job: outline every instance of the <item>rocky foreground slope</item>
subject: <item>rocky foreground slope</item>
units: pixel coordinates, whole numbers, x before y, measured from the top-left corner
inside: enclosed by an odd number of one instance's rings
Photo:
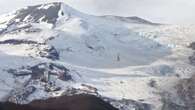
[[[190,78],[195,70],[193,51],[189,46],[195,39],[195,26],[191,25],[187,26],[167,25],[153,23],[138,17],[101,16],[96,16],[85,14],[74,9],[63,3],[49,3],[34,6],[30,6],[5,15],[0,16],[0,94],[0,100],[3,102],[11,102],[19,104],[26,104],[39,99],[46,99],[61,96],[73,96],[83,94],[90,94],[95,96],[102,103],[109,103],[116,108],[120,110],[177,110],[181,109],[185,110],[188,105],[186,100],[183,100],[178,93],[179,89],[177,87],[183,79]]]
[[[74,96],[64,96],[57,98],[51,98],[43,101],[39,100],[35,101],[32,102],[27,105],[17,105],[12,103],[6,102],[8,103],[1,103],[0,106],[0,110],[117,110],[117,109],[113,107],[108,103],[104,102],[103,100],[99,99],[94,96],[90,95],[76,95]]]

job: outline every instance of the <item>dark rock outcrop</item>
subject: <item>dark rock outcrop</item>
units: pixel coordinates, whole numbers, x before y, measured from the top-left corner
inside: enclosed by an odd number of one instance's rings
[[[59,54],[57,50],[56,50],[54,46],[50,46],[45,44],[46,43],[39,43],[35,41],[31,40],[15,39],[7,39],[9,40],[0,41],[0,45],[3,44],[19,45],[26,44],[30,44],[31,47],[36,49],[37,50],[38,50],[37,56],[43,57],[46,58],[53,60],[58,60],[59,58]],[[44,46],[44,48],[40,48],[42,47]]]
[[[189,57],[190,64],[195,65],[195,53],[192,53],[194,54]]]
[[[29,101],[28,99],[30,95],[34,93],[38,88],[37,89],[37,84],[40,84],[44,90],[44,91],[48,93],[53,92],[59,91],[63,88],[56,84],[56,80],[55,80],[51,78],[59,79],[63,81],[73,81],[72,75],[70,74],[70,70],[65,67],[62,65],[57,64],[53,63],[41,63],[33,66],[24,66],[20,68],[16,69],[12,69],[4,70],[13,75],[16,79],[25,78],[25,77],[27,78],[22,84],[20,88],[17,88],[13,89],[9,95],[10,96],[6,99],[7,101],[15,103],[20,104],[28,103]]]
[[[194,74],[191,78],[187,79],[183,79],[179,84],[177,87],[178,89],[178,93],[180,97],[181,97],[185,104],[188,109],[186,110],[195,110],[195,76]]]
[[[49,59],[56,60],[60,59],[59,58],[59,54],[56,49],[52,46],[48,47],[50,48],[45,48],[44,50],[39,52],[39,53],[41,57],[45,57]]]
[[[25,105],[18,105],[11,103],[0,103],[0,110],[119,110],[115,108],[110,104],[97,97],[92,95],[80,94],[81,95],[67,96],[63,96],[55,98],[51,98],[46,100],[37,100]]]
[[[53,63],[42,63],[32,66],[23,67],[18,69],[9,69],[4,71],[6,71],[11,74],[12,74],[16,77],[31,75],[31,79],[34,80],[49,81],[49,78],[51,75],[56,76],[60,79],[64,81],[66,81],[73,80],[71,75],[69,71],[69,69],[68,69],[62,65],[57,64]]]
[[[152,106],[149,104],[136,101],[128,99],[115,100],[113,99],[107,98],[103,98],[105,101],[111,103],[112,105],[120,110],[152,110]]]
[[[189,57],[190,64],[195,65],[195,52],[190,56]],[[189,47],[190,48],[194,50],[195,50],[195,42],[194,42],[190,44]]]
[[[181,79],[175,87],[177,91],[177,100],[180,100],[181,103],[180,104],[178,103],[174,103],[174,100],[164,100],[164,103],[163,110],[195,110],[195,75],[192,75],[191,78],[183,79]],[[195,65],[195,52],[190,56],[189,57],[189,61],[191,65]],[[189,47],[190,48],[193,50],[195,50],[195,42],[194,42],[190,44]],[[167,97],[169,97],[168,95]]]
[[[175,101],[180,99],[179,95],[177,98],[178,99],[172,99],[173,94],[171,94],[166,92],[162,94],[160,95],[162,95],[162,99],[161,99],[163,103],[162,110],[188,110],[188,107],[184,105],[184,104],[180,102],[179,104],[178,101]]]
[[[136,16],[128,17],[114,16],[106,15],[104,16],[100,16],[106,18],[111,19],[120,20],[118,21],[133,23],[142,24],[155,25],[162,25],[158,23],[154,23],[149,21]]]
[[[16,16],[10,21],[10,24],[15,24],[19,22],[29,22],[34,23],[41,22],[41,21],[50,23],[55,24],[57,20],[58,16],[58,13],[61,7],[61,3],[60,2],[58,3],[54,3],[42,5],[30,6],[26,8],[20,10],[16,12]]]
[[[69,75],[69,70],[65,67],[64,66],[52,63],[41,63],[39,64],[29,68],[30,71],[32,71],[32,79],[39,79],[46,80],[45,78],[50,76],[48,75],[53,75],[58,76],[58,78],[64,81],[72,80],[72,78],[70,74]],[[44,76],[47,75],[49,76]]]
[[[39,44],[37,42],[29,40],[23,40],[11,39],[7,39],[9,40],[0,41],[0,44],[10,44],[14,45],[25,44]]]
[[[188,46],[191,48],[194,50],[195,50],[195,42],[193,42]]]
[[[173,101],[168,102],[170,101],[165,101],[167,102],[164,102],[162,109],[163,110],[188,110],[188,108],[184,106],[182,106],[172,102]]]
[[[18,104],[25,103],[25,102],[27,99],[26,98],[37,90],[36,89],[34,86],[29,86],[27,87],[26,87],[22,89],[16,90],[11,92],[10,97],[8,99],[9,102],[12,102]]]

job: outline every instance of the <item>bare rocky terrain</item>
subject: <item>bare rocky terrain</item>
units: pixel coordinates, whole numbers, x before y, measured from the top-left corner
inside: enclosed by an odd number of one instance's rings
[[[24,105],[17,105],[13,103],[5,102],[7,103],[0,103],[0,110],[119,110],[115,108],[108,103],[104,102],[102,99],[95,97],[97,96],[89,95],[75,95],[73,96],[63,96],[56,98],[52,98],[45,100],[36,100],[28,104]]]

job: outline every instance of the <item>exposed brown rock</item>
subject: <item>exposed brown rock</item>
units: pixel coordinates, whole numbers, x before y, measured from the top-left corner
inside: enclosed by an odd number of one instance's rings
[[[55,98],[51,98],[46,100],[37,100],[30,103],[26,105],[18,105],[11,103],[1,103],[0,106],[0,110],[118,110],[112,106],[108,103],[103,101],[102,99],[98,98],[95,96],[91,95],[81,94],[82,95],[67,96],[63,96]]]

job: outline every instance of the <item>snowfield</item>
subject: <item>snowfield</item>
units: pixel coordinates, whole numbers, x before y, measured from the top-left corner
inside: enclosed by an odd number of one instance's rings
[[[22,99],[14,101],[18,103],[26,103],[36,99],[39,99],[64,95],[68,89],[73,88],[90,93],[96,93],[101,96],[117,100],[127,99],[136,101],[139,103],[146,103],[151,106],[151,110],[161,110],[164,103],[162,100],[164,98],[163,93],[176,94],[174,86],[183,78],[189,78],[195,70],[195,67],[190,64],[189,56],[193,54],[193,50],[188,47],[191,43],[195,41],[195,26],[191,25],[187,26],[171,25],[158,24],[147,21],[137,17],[102,16],[94,16],[85,14],[74,9],[62,3],[52,3],[28,7],[0,17],[0,92],[0,99],[3,101],[10,99],[15,91],[32,86],[36,88],[36,90]],[[62,73],[66,76],[67,74],[71,76],[70,80],[60,79]],[[45,63],[43,68],[48,68],[43,70],[42,67],[31,68],[41,63]],[[38,74],[38,78],[32,79],[34,73]],[[61,67],[67,68],[69,72],[65,72]],[[46,91],[46,86],[51,87]],[[45,78],[49,73],[49,78]],[[180,100],[175,97],[174,100]],[[50,73],[55,74],[50,76]],[[59,66],[52,66],[54,64]]]

